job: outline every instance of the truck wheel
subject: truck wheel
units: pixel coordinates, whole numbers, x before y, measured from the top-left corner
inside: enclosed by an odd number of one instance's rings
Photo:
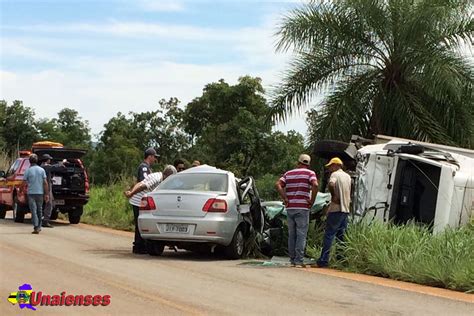
[[[58,211],[56,210],[52,210],[50,218],[52,220],[56,220],[58,217]]]
[[[225,252],[226,256],[230,259],[239,259],[242,257],[244,250],[245,238],[241,227],[239,226],[234,234],[233,238],[230,244],[226,247],[225,248]]]
[[[78,206],[75,210],[71,210],[68,212],[68,216],[70,224],[78,224],[83,213],[83,208],[81,205],[79,208]]]
[[[15,222],[22,223],[24,222],[25,211],[24,210],[19,204],[16,196],[14,196],[13,207],[12,205],[13,213],[13,218]]]
[[[154,256],[161,256],[164,250],[164,244],[158,241],[152,240],[146,240],[146,247],[149,255]]]
[[[4,219],[6,215],[7,208],[6,205],[0,204],[0,219]]]

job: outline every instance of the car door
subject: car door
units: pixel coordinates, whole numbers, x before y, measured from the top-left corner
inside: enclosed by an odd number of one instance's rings
[[[21,164],[22,159],[17,159],[11,166],[4,176],[5,177],[0,177],[0,202],[7,205],[11,206],[13,203],[13,198],[12,193],[13,189],[16,184],[15,181],[15,175]]]
[[[263,211],[260,198],[257,189],[255,185],[255,180],[251,177],[247,177],[238,182],[238,186],[240,193],[240,198],[243,203],[240,207],[240,213],[244,215],[245,214],[249,214],[252,226],[257,231],[261,233],[263,232],[264,224],[264,220]]]

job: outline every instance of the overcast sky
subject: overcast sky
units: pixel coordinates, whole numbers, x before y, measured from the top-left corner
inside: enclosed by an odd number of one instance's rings
[[[108,120],[118,112],[154,110],[161,98],[177,97],[183,106],[193,98],[201,95],[204,85],[222,78],[230,83],[235,83],[238,77],[245,75],[260,76],[266,88],[278,82],[289,56],[275,53],[274,48],[276,27],[282,16],[301,2],[289,0],[213,0],[96,0],[0,0],[1,7],[0,98],[10,103],[17,98],[34,109],[38,117],[55,117],[58,111],[65,107],[76,109],[84,119],[88,120],[93,133],[97,134]],[[306,130],[303,114],[278,127],[284,131],[294,129],[304,134]]]

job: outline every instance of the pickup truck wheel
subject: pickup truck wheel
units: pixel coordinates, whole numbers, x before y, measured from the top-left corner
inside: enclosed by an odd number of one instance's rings
[[[154,256],[161,256],[164,250],[164,244],[158,241],[150,240],[146,240],[146,247],[149,255]]]
[[[244,250],[245,238],[242,230],[239,226],[234,234],[232,241],[226,248],[225,246],[225,252],[226,256],[230,259],[239,259],[242,257]]]
[[[6,215],[7,208],[6,205],[0,204],[0,219],[4,219]]]
[[[13,207],[12,205],[13,213],[13,218],[15,222],[22,223],[24,222],[24,219],[25,213],[23,209],[19,204],[16,196],[14,196]]]
[[[52,210],[50,218],[52,220],[56,220],[58,217],[58,211],[56,210]]]
[[[78,207],[74,210],[72,210],[68,212],[68,216],[70,224],[78,224],[83,213],[83,207]]]

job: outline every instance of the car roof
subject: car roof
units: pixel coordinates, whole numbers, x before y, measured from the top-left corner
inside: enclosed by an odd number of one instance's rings
[[[200,165],[202,166],[198,166],[187,169],[179,173],[183,174],[200,173],[204,173],[223,174],[233,174],[230,172],[225,170],[219,169],[215,167],[207,165]]]

